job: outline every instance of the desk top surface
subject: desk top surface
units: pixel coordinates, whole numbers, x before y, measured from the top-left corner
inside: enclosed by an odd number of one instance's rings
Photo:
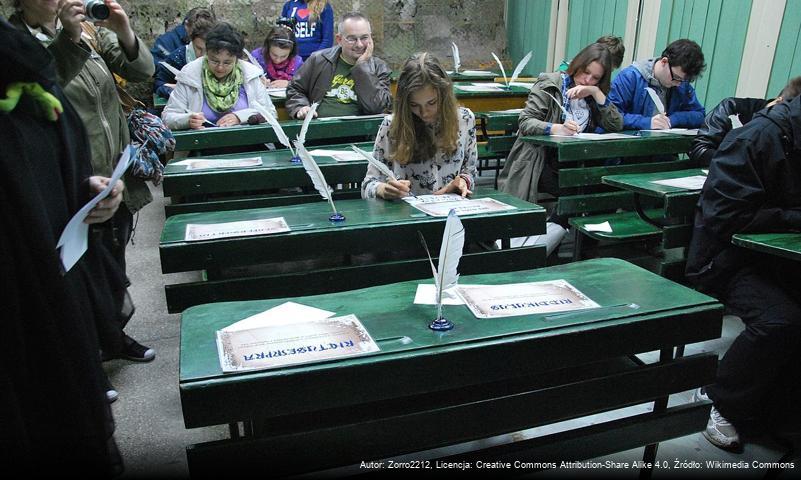
[[[591,140],[574,137],[569,137],[542,135],[522,136],[522,140],[536,144],[557,149],[560,161],[577,160],[623,156],[632,156],[664,154],[686,153],[689,149],[694,136],[671,133],[665,133],[638,131],[625,131],[621,133],[631,136],[629,138],[602,140]]]
[[[233,172],[245,174],[249,172],[267,170],[299,169],[303,170],[302,164],[291,162],[292,155],[288,149],[270,150],[203,156],[202,159],[217,159],[222,160],[260,157],[263,165],[251,167],[188,170],[186,165],[177,165],[178,161],[199,159],[202,157],[194,157],[187,159],[175,159],[166,166],[164,172],[164,181],[168,182],[170,177],[197,177],[218,175],[222,173],[229,174]],[[308,150],[322,149],[327,150],[338,150],[346,152],[353,152],[350,145],[355,145],[362,149],[372,152],[373,142],[363,142],[361,143],[353,143],[321,146],[307,147]],[[319,166],[357,164],[366,165],[366,160],[357,160],[340,162],[329,156],[315,155],[315,160]]]
[[[630,174],[610,175],[602,176],[602,183],[637,193],[658,198],[664,198],[671,195],[685,195],[696,196],[700,195],[700,190],[694,190],[654,183],[653,181],[673,179],[701,175],[706,175],[700,168],[660,172]]]
[[[436,333],[427,327],[436,314],[436,306],[413,304],[417,284],[431,281],[413,281],[332,294],[286,299],[208,304],[192,307],[183,313],[181,325],[180,380],[182,388],[213,382],[217,386],[227,383],[284,381],[288,375],[343,373],[342,367],[374,363],[482,347],[547,337],[579,330],[596,329],[613,324],[623,326],[676,314],[682,310],[719,308],[715,300],[618,259],[598,259],[521,272],[465,276],[460,279],[460,284],[503,284],[564,279],[601,306],[601,308],[554,314],[520,316],[495,319],[477,319],[464,305],[444,306],[443,313],[456,325],[451,331]],[[215,331],[242,319],[290,300],[334,312],[338,315],[356,314],[382,351],[367,355],[331,361],[233,374],[223,374],[219,363],[215,339]]]
[[[335,223],[327,220],[332,212],[329,203],[323,201],[311,203],[286,206],[228,211],[194,213],[175,215],[166,219],[161,238],[161,246],[193,244],[197,245],[217,241],[185,242],[186,224],[208,224],[283,217],[292,231],[266,236],[272,238],[329,232],[371,229],[392,229],[401,225],[435,223],[444,223],[446,217],[432,217],[412,207],[403,200],[389,201],[381,199],[355,199],[335,201],[336,209],[346,217],[346,221]],[[490,197],[517,208],[510,210],[461,217],[464,223],[472,219],[481,218],[517,216],[527,213],[544,214],[544,210],[541,206],[521,200],[511,195],[488,189],[479,189],[473,198]],[[255,237],[238,237],[221,240],[228,242]],[[416,238],[408,241],[417,242]]]
[[[765,253],[782,257],[797,261],[801,261],[801,233],[767,233],[763,234],[735,234],[731,240],[735,245]]]
[[[193,130],[174,131],[177,151],[268,143],[279,141],[270,124],[264,123],[259,125],[242,125],[222,128],[218,127]],[[365,135],[374,136],[383,120],[383,116],[366,116],[346,118],[324,118],[311,120],[306,139],[331,139]],[[288,138],[293,139],[299,134],[303,122],[298,120],[281,121],[281,126]]]

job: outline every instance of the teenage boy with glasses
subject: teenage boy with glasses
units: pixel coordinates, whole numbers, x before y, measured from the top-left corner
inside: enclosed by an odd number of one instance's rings
[[[298,70],[287,88],[286,108],[291,118],[304,119],[312,103],[316,102],[320,103],[316,113],[320,117],[347,115],[367,115],[381,113],[389,109],[391,104],[390,83],[390,70],[386,63],[373,55],[374,45],[371,34],[371,26],[366,17],[360,13],[352,12],[344,15],[338,26],[338,31],[335,37],[337,46],[315,52]]]
[[[705,67],[703,54],[699,45],[690,39],[680,39],[669,44],[659,57],[636,61],[619,73],[613,81],[609,98],[623,114],[624,122],[624,129],[646,129],[697,128],[702,124],[705,114],[704,108],[697,99],[694,89],[690,83],[702,72]],[[665,108],[665,114],[659,114],[645,87],[651,87],[660,98]]]

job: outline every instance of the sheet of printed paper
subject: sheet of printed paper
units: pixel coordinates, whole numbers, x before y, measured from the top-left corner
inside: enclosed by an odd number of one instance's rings
[[[698,190],[702,189],[707,177],[704,175],[694,175],[694,176],[652,181],[650,183],[658,184],[668,186],[690,190]]]
[[[263,165],[261,157],[249,157],[245,158],[223,159],[211,159],[195,158],[183,160],[177,162],[173,162],[174,165],[186,165],[186,170],[220,169],[227,168],[245,168],[259,166]]]
[[[456,201],[431,203],[409,203],[415,208],[431,216],[438,217],[447,217],[451,209],[455,210],[457,215],[462,216],[475,214],[497,212],[515,209],[516,207],[506,204],[492,198],[480,198],[478,199],[464,199]]]
[[[95,206],[109,195],[118,181],[128,168],[136,151],[135,147],[128,145],[121,156],[113,172],[108,185],[77,212],[73,216],[68,222],[59,238],[56,249],[60,248],[60,256],[65,272],[69,271],[80,259],[88,247],[88,225],[84,221]]]
[[[274,218],[262,219],[244,221],[230,222],[211,224],[187,224],[185,234],[185,241],[195,241],[210,240],[222,238],[251,236],[272,234],[291,231],[283,216]]]
[[[673,128],[668,129],[646,129],[640,130],[645,132],[664,133],[668,133],[686,135],[694,136],[697,135],[698,129]]]
[[[326,117],[315,119],[317,121],[324,121],[345,120],[353,120],[371,118],[383,118],[388,114],[382,113],[378,114],[364,115],[356,115],[338,116]]]
[[[573,135],[551,135],[557,137],[566,137],[579,139],[586,140],[602,140],[625,139],[636,139],[643,138],[638,136],[630,135],[619,133],[605,133],[601,134],[597,133],[580,133]]]
[[[460,285],[456,288],[457,292],[474,315],[478,318],[496,318],[513,316],[530,315],[595,308],[601,307],[568,282],[562,279],[549,281],[499,285]]]
[[[359,320],[355,315],[342,316],[284,325],[273,325],[253,329],[230,331],[216,331],[218,353],[221,367],[224,373],[261,369],[265,369],[345,358],[380,351],[379,347]]]
[[[266,326],[286,325],[301,322],[311,321],[333,317],[336,313],[293,302],[286,302],[279,305],[236,322],[221,330],[224,331],[234,331],[265,327]]]
[[[471,85],[456,85],[456,89],[467,92],[496,92],[503,91],[500,84],[480,84],[478,85],[475,84]]]

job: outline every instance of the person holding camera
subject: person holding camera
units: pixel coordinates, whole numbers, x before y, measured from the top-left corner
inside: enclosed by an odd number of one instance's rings
[[[144,42],[136,36],[124,9],[115,0],[15,0],[16,12],[9,18],[9,22],[24,31],[28,32],[46,46],[55,59],[59,82],[86,127],[89,140],[93,174],[110,177],[120,153],[130,141],[127,120],[118,96],[114,73],[130,81],[146,81],[154,74],[154,67],[151,55]],[[98,236],[120,266],[125,272],[125,248],[133,233],[133,215],[153,200],[145,181],[127,173],[124,178],[126,188],[123,194],[123,203],[111,219],[92,228],[92,235]],[[123,358],[147,363],[155,358],[155,351],[138,343],[122,331],[133,313],[133,303],[128,301],[116,317],[98,323],[98,333],[104,358]],[[116,393],[109,387],[109,401],[116,399]]]
[[[326,0],[312,0],[308,1],[296,0],[289,0],[283,5],[281,17],[289,19],[292,23],[297,41],[298,52],[304,62],[316,51],[329,48],[333,45],[334,37],[334,13],[331,4]]]

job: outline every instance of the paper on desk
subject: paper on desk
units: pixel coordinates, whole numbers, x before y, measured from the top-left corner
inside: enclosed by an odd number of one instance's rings
[[[324,157],[330,157],[338,161],[353,161],[364,160],[364,157],[357,153],[352,151],[341,150],[314,149],[316,150],[309,151],[308,153],[315,157],[323,156]]]
[[[60,256],[65,272],[69,271],[85,252],[88,246],[88,224],[84,223],[90,211],[102,200],[107,197],[129,166],[137,150],[133,145],[128,145],[121,156],[106,188],[99,193],[85,205],[70,219],[61,235],[57,244],[57,249],[60,248]]]
[[[382,113],[377,114],[365,115],[354,115],[338,116],[324,117],[315,119],[321,121],[342,120],[352,120],[374,118],[383,118],[388,114]]]
[[[669,133],[694,136],[697,135],[698,129],[673,128],[668,129],[646,129],[640,130],[645,132],[664,133]]]
[[[707,178],[705,175],[696,175],[694,176],[652,181],[649,183],[651,183],[691,190],[701,190]]]
[[[475,84],[471,85],[458,85],[455,87],[459,90],[467,92],[497,92],[502,91],[500,84]]]
[[[550,135],[556,137],[565,137],[581,139],[586,140],[601,140],[624,139],[636,139],[641,137],[619,133],[605,133],[601,134],[597,133],[579,133],[572,135]]]
[[[218,169],[229,168],[243,168],[263,165],[261,157],[249,157],[245,158],[223,159],[214,159],[192,158],[176,162],[172,162],[172,165],[186,165],[186,170]]]
[[[516,86],[528,89],[530,90],[533,87],[534,83],[532,82],[512,82],[508,85],[512,86]]]
[[[460,72],[459,73],[459,74],[467,76],[479,76],[490,75],[497,76],[498,74],[494,72],[490,71],[470,70],[465,70]]]
[[[493,113],[520,113],[524,110],[522,108],[518,108],[516,109],[498,110],[490,111]]]
[[[281,98],[285,98],[286,96],[286,87],[282,87],[284,88],[266,88],[267,93],[272,97]]]
[[[588,231],[597,232],[612,233],[612,228],[608,221],[597,224],[585,224],[584,228]]]
[[[184,241],[196,241],[248,236],[265,235],[286,232],[290,231],[290,228],[283,217],[270,218],[244,221],[229,222],[212,224],[187,224],[186,227]]]
[[[414,300],[414,304],[436,305],[437,303],[435,298],[436,292],[436,285],[432,284],[418,284]],[[457,294],[454,288],[443,290],[443,294],[442,305],[460,305],[464,303],[460,297]]]
[[[234,331],[271,326],[286,325],[294,323],[312,321],[324,319],[334,315],[336,313],[292,302],[286,302],[275,307],[251,316],[225,327],[222,331]]]

